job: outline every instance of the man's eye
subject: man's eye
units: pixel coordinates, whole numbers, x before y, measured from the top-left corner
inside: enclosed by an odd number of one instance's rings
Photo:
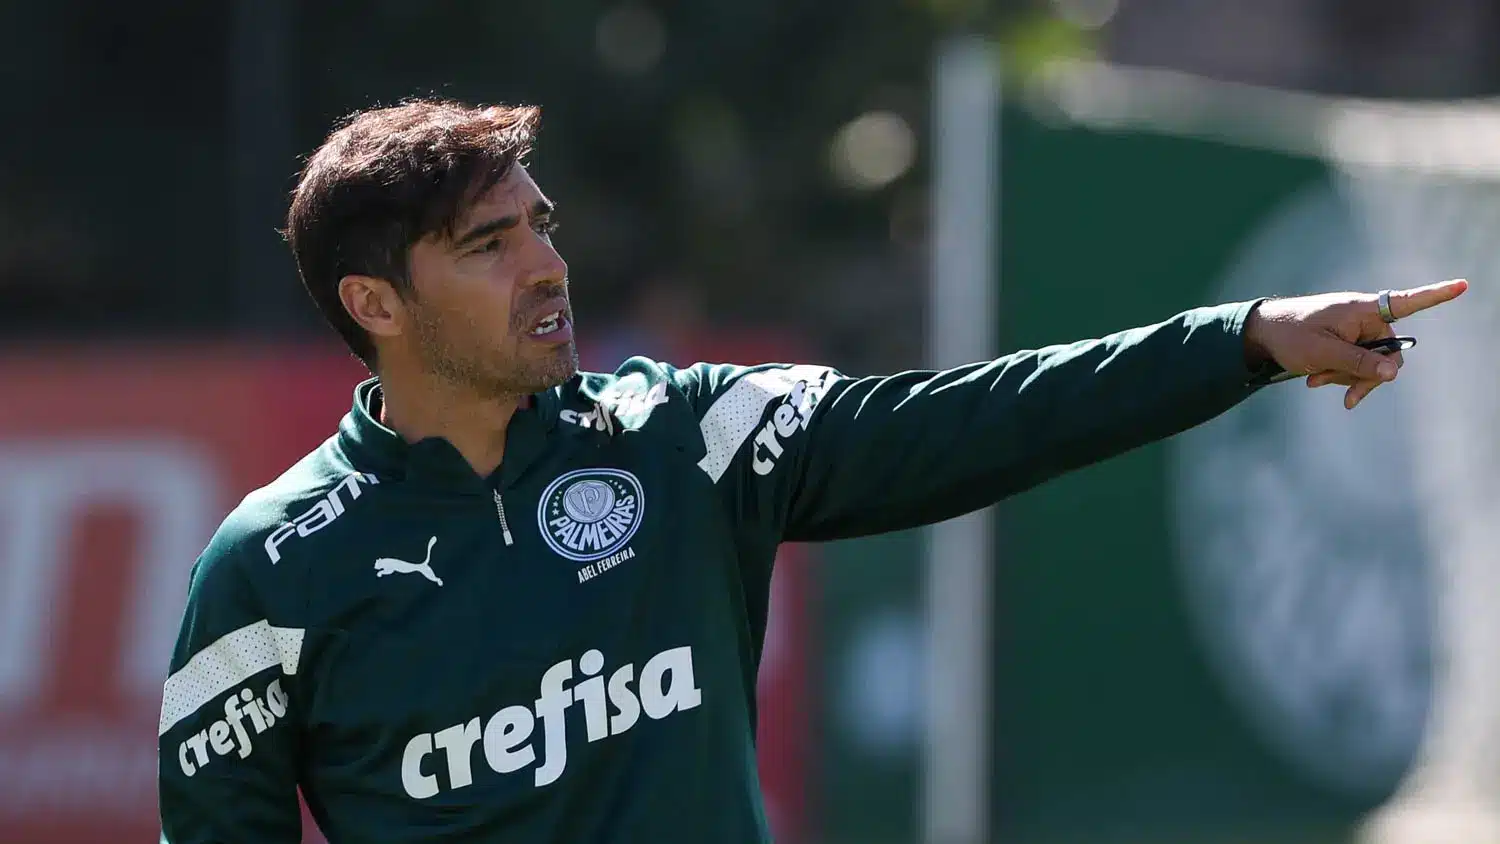
[[[497,237],[486,242],[482,245],[474,250],[475,254],[491,253],[499,251],[503,244],[503,238]]]
[[[548,220],[536,226],[538,233],[545,237],[549,238],[556,233],[559,227],[559,223],[552,220]]]

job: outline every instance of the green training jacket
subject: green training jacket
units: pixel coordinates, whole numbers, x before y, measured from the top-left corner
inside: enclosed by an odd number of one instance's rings
[[[301,840],[298,786],[329,842],[587,844],[759,844],[770,840],[757,777],[755,687],[766,624],[772,562],[779,543],[871,535],[931,523],[975,510],[1054,477],[1210,420],[1258,389],[1245,365],[1242,330],[1252,302],[1189,311],[1156,325],[946,370],[853,379],[821,365],[697,365],[682,369],[634,357],[612,374],[583,373],[540,395],[510,423],[502,467],[482,478],[440,437],[409,444],[378,422],[379,382],[361,383],[336,435],[232,511],[192,568],[189,598],[165,687],[159,727],[159,800],[165,839],[173,844],[290,844]]]

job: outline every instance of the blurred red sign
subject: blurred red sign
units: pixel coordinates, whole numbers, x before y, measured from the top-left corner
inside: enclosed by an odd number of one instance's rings
[[[156,726],[165,668],[181,616],[190,565],[226,512],[248,491],[269,481],[332,433],[364,371],[346,355],[322,350],[195,348],[62,351],[0,358],[0,819],[0,841],[88,844],[154,840],[159,832],[156,814]],[[804,565],[793,563],[778,572],[762,687],[762,774],[778,837],[794,843],[804,823],[805,646],[807,639]],[[321,841],[309,819],[307,840]]]
[[[362,371],[346,355],[313,352],[196,348],[59,351],[0,359],[0,630],[0,840],[61,844],[156,840],[155,729],[166,663],[181,617],[189,568],[224,514],[248,491],[267,482],[332,432]]]

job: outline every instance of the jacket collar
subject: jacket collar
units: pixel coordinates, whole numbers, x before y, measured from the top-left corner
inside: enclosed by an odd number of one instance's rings
[[[378,419],[381,396],[379,379],[372,377],[354,387],[352,408],[341,420],[337,436],[338,446],[357,470],[370,472],[389,478],[450,484],[471,485],[480,480],[488,486],[508,482],[539,456],[559,418],[562,388],[554,388],[533,394],[531,406],[516,413],[507,427],[505,456],[496,478],[479,478],[453,445],[441,437],[428,437],[411,444]]]

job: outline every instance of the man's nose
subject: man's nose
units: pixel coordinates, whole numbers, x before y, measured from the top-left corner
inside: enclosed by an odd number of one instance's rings
[[[530,242],[530,268],[526,278],[531,284],[550,283],[560,284],[567,276],[567,265],[549,239],[540,234],[534,234]]]

